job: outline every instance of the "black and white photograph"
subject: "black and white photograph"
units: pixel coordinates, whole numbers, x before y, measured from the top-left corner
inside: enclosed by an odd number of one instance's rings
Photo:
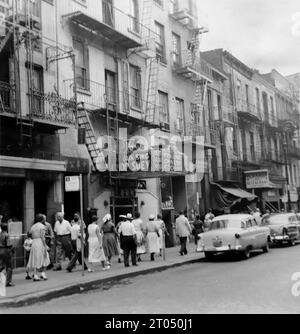
[[[106,316],[98,329],[136,333],[149,329],[188,333],[196,328],[195,315],[254,314],[300,314],[300,1],[294,0],[0,0],[0,315],[62,314]]]

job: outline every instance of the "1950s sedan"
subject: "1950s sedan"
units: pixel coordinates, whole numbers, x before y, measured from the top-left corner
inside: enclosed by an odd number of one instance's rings
[[[217,217],[213,220],[208,231],[200,235],[200,239],[198,243],[198,252],[204,252],[206,258],[211,259],[215,254],[228,252],[241,254],[246,259],[250,258],[250,252],[257,249],[261,249],[265,252],[269,252],[269,243],[271,242],[270,233],[270,228],[258,226],[253,216],[245,214],[236,214],[234,215],[225,215]]]
[[[287,243],[291,246],[294,246],[296,241],[300,239],[300,225],[299,216],[293,213],[281,213],[277,214],[274,214],[270,216],[263,219],[262,225],[270,228],[271,239],[274,244],[281,243]]]

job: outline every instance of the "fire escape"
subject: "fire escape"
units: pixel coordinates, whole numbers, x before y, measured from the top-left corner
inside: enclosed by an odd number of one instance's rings
[[[34,134],[47,127],[47,131],[55,132],[56,130],[65,129],[75,124],[75,107],[74,102],[62,98],[56,91],[51,93],[44,93],[42,82],[43,71],[39,71],[39,76],[37,75],[35,54],[39,53],[43,47],[41,36],[41,5],[40,1],[33,1],[23,0],[21,1],[11,0],[5,16],[3,20],[3,28],[4,33],[0,42],[0,56],[2,62],[10,62],[12,71],[10,71],[5,82],[0,82],[0,114],[9,125],[14,119],[17,126],[18,143],[11,144],[9,150],[3,148],[3,154],[13,154],[30,158],[51,159],[55,156],[47,152],[35,151],[33,143]],[[25,59],[25,64],[23,69],[20,61],[21,57]],[[27,89],[22,88],[21,82],[26,83]]]

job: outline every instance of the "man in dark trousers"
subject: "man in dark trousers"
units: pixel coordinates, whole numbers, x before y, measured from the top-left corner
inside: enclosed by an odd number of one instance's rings
[[[131,253],[132,265],[134,266],[138,266],[137,263],[137,250],[136,237],[136,233],[133,223],[132,225],[132,221],[133,219],[132,214],[128,214],[126,218],[128,218],[123,222],[122,222],[119,228],[119,233],[121,234],[122,244],[121,246],[124,252],[124,261],[125,267],[129,267],[129,256]]]
[[[5,268],[6,270],[6,286],[9,287],[13,287],[12,280],[13,267],[12,262],[12,252],[13,252],[12,248],[13,248],[9,238],[8,231],[8,225],[6,224],[2,224],[1,226],[0,239],[0,272],[2,272]]]

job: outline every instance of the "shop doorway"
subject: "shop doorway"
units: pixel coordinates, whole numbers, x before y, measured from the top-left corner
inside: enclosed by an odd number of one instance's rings
[[[34,196],[35,210],[35,214],[39,214],[39,213],[47,215],[48,213],[48,202],[50,186],[50,182],[44,181],[36,181],[34,184]]]
[[[3,222],[7,222],[8,220],[19,221],[23,221],[23,182],[18,180],[12,179],[0,179],[0,213],[3,217]]]
[[[65,219],[72,222],[74,215],[75,212],[80,212],[80,192],[65,192],[64,203]]]

